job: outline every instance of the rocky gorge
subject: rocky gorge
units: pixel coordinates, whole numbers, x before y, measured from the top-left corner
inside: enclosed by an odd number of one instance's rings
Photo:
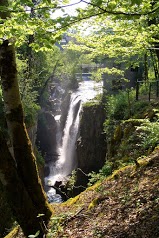
[[[103,125],[105,117],[104,107],[99,99],[92,100],[101,90],[101,83],[100,85],[88,80],[89,81],[81,82],[79,88],[73,91],[72,93],[68,90],[65,91],[61,86],[57,85],[52,86],[54,90],[50,98],[51,110],[44,110],[39,114],[39,118],[37,134],[37,143],[38,143],[43,156],[45,158],[44,175],[44,186],[50,200],[50,196],[57,197],[55,193],[54,187],[67,193],[67,189],[60,184],[66,184],[71,174],[72,170],[76,170],[76,180],[72,195],[79,194],[87,184],[89,178],[84,175],[93,171],[97,172],[103,165],[105,161],[106,148],[105,141],[105,137],[103,133]],[[95,86],[97,87],[97,91],[95,90]]]

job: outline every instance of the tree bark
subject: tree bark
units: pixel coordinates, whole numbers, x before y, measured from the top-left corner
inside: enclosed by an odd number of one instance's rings
[[[35,207],[27,191],[26,190],[24,185],[17,173],[17,171],[16,164],[9,151],[6,143],[2,135],[2,133],[0,133],[0,165],[1,163],[0,170],[0,180],[5,190],[7,197],[7,201],[10,206],[12,210],[13,214],[22,228],[24,233],[27,237],[31,234],[35,234],[38,231],[40,231],[40,237],[44,237],[43,236],[44,231],[41,222],[38,217],[37,218],[39,212],[38,211]]]
[[[3,99],[4,100],[5,112],[9,133],[11,140],[14,152],[14,156],[17,166],[17,172],[23,183],[33,204],[38,212],[39,214],[44,214],[43,219],[46,225],[52,213],[51,208],[46,199],[38,173],[35,156],[34,156],[31,143],[30,141],[25,127],[24,120],[23,110],[19,91],[17,75],[17,70],[15,56],[15,49],[13,44],[10,44],[8,40],[4,40],[2,45],[0,47],[0,69]],[[8,6],[8,0],[3,0],[0,2],[0,6]],[[1,11],[0,16],[4,18],[8,17],[7,12],[5,16]],[[25,223],[29,222],[27,219]]]
[[[14,156],[17,163],[17,170],[19,175],[22,179],[35,205],[39,209],[39,213],[44,213],[47,221],[51,215],[51,211],[45,197],[40,180],[38,174],[35,157],[33,153],[32,147],[25,127],[24,120],[23,111],[19,92],[16,66],[14,45],[9,45],[9,41],[4,41],[0,48],[1,62],[0,61],[1,67],[1,80],[3,97],[4,101],[6,118],[10,136],[13,147],[14,152]]]

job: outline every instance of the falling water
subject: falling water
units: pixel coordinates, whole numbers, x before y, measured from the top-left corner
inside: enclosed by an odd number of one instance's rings
[[[84,81],[80,83],[78,90],[71,95],[70,103],[67,117],[63,134],[62,143],[62,144],[59,143],[58,147],[59,159],[55,162],[57,163],[50,164],[50,172],[49,176],[45,179],[45,183],[50,186],[54,185],[56,181],[64,181],[69,174],[71,174],[72,170],[76,168],[77,167],[76,154],[76,143],[79,126],[80,118],[80,114],[82,102],[84,102],[89,101],[89,100],[94,98],[99,92],[102,92],[102,83],[96,83],[90,80],[86,81]],[[55,197],[55,190],[52,187],[48,192],[48,197],[53,195]],[[54,200],[55,203],[56,197]]]
[[[69,175],[76,166],[77,162],[75,160],[75,145],[77,137],[78,130],[79,124],[79,116],[81,105],[81,101],[77,95],[76,94],[72,94],[69,107],[68,114],[65,126],[64,133],[61,150],[59,161],[59,163],[62,169],[62,174],[65,176]]]

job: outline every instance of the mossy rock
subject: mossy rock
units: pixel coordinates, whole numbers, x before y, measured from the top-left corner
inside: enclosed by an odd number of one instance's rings
[[[116,141],[120,141],[122,136],[122,129],[121,125],[118,125],[115,130],[114,135],[114,140]]]
[[[138,126],[140,126],[142,123],[149,122],[149,119],[131,119],[133,118],[123,121],[123,123],[121,124],[125,125],[129,124],[133,127]]]
[[[142,155],[145,154],[145,155],[149,154],[152,150],[152,148],[149,150],[145,150],[143,147],[142,140],[142,136],[139,135],[143,133],[142,126],[143,125],[151,123],[148,119],[131,119],[123,121],[122,121],[120,125],[117,125],[117,126],[114,131],[113,138],[110,145],[110,155],[108,155],[109,159],[111,156],[113,159],[115,169],[116,168],[120,165],[124,164],[131,163],[136,159]],[[141,128],[141,129],[138,128],[142,127]]]
[[[144,118],[147,118],[151,121],[157,121],[159,118],[159,109],[155,108],[151,108],[153,109],[147,110],[149,111],[144,114]]]

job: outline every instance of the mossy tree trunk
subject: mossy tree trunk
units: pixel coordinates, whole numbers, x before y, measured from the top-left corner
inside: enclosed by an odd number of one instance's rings
[[[15,58],[15,51],[13,45],[9,45],[9,41],[4,41],[0,48],[1,56],[1,80],[3,96],[4,101],[6,118],[10,136],[14,152],[14,156],[17,163],[17,170],[19,175],[22,179],[35,205],[39,209],[39,213],[45,213],[46,220],[51,216],[51,212],[47,203],[38,174],[35,157],[33,153],[32,146],[30,141],[25,127],[24,120],[23,111],[19,91],[18,84],[16,67]]]
[[[30,198],[36,210],[39,214],[44,214],[43,219],[46,225],[52,213],[51,208],[48,203],[44,192],[42,186],[38,173],[35,156],[34,156],[31,143],[30,141],[25,127],[24,120],[23,110],[19,91],[17,75],[17,70],[15,56],[15,48],[13,44],[9,44],[9,40],[4,40],[0,47],[0,66],[2,91],[5,109],[5,113],[9,132],[13,148],[15,161],[16,161],[18,175],[21,179]],[[0,7],[8,6],[8,0],[0,0]],[[7,13],[0,12],[0,18],[4,19],[8,17]],[[12,186],[17,186],[13,179]],[[28,204],[24,204],[27,210]],[[26,223],[30,221],[27,219]]]
[[[16,163],[12,157],[9,151],[6,143],[4,138],[3,137],[1,132],[0,135],[0,165],[1,163],[0,170],[0,180],[4,188],[7,199],[10,206],[12,210],[13,214],[22,228],[25,235],[28,237],[28,235],[34,234],[38,231],[40,231],[40,233],[39,237],[43,237],[44,229],[43,225],[41,221],[38,217],[38,211],[34,205],[26,189],[17,172]]]

